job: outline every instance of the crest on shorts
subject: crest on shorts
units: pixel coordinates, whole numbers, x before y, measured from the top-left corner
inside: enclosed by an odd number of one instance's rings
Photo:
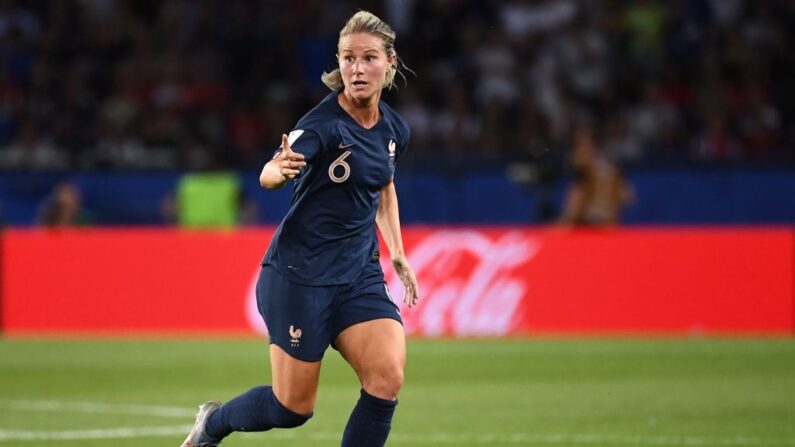
[[[289,330],[289,334],[291,338],[291,346],[294,347],[298,347],[300,344],[300,338],[302,334],[302,333],[301,329],[296,328],[295,329],[293,325],[290,325]]]

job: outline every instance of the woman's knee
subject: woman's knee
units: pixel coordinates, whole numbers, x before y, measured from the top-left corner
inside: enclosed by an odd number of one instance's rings
[[[316,399],[316,394],[314,393],[306,392],[302,390],[298,391],[294,390],[274,390],[277,401],[288,410],[300,414],[311,414],[314,410]]]
[[[403,366],[396,362],[395,363],[379,367],[372,370],[362,378],[363,387],[367,393],[376,397],[387,400],[396,400],[404,382],[404,373]]]
[[[308,414],[314,411],[317,394],[320,366],[320,362],[305,362],[291,357],[280,348],[272,343],[271,348],[272,374],[274,395],[281,404],[290,411],[301,414]]]
[[[275,409],[271,414],[274,426],[274,427],[285,428],[293,428],[298,427],[306,423],[313,415],[312,411],[298,413],[280,404],[277,399]]]

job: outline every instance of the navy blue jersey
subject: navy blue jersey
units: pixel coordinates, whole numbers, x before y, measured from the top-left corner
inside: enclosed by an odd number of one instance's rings
[[[288,138],[293,151],[304,155],[307,165],[295,179],[290,209],[277,230],[261,264],[271,265],[292,281],[300,284],[318,286],[351,283],[372,259],[378,246],[375,224],[375,217],[379,204],[380,191],[394,176],[396,162],[406,149],[410,134],[405,121],[384,102],[378,103],[382,118],[374,127],[367,129],[358,124],[338,103],[338,91],[330,94],[300,120]]]

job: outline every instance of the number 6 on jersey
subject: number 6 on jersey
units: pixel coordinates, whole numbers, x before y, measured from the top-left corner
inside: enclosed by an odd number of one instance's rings
[[[351,153],[351,151],[345,151],[342,155],[335,160],[329,167],[328,173],[331,180],[336,183],[340,183],[344,182],[349,178],[350,174],[350,166],[345,160]],[[336,175],[335,171],[338,166],[340,166],[344,169],[343,175],[339,176]]]

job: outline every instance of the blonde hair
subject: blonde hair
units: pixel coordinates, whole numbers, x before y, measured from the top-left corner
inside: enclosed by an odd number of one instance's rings
[[[401,71],[401,67],[411,71],[396,54],[395,47],[396,33],[387,23],[375,15],[367,11],[360,10],[351,17],[339,33],[338,48],[339,42],[344,37],[353,34],[362,33],[372,35],[381,39],[383,43],[386,54],[388,58],[395,57],[395,63],[387,70],[384,87],[390,90],[396,86],[395,81],[396,74],[399,74],[404,80],[404,84],[406,79]],[[326,86],[335,91],[344,88],[342,76],[339,67],[330,72],[324,72],[321,76],[321,80]]]

